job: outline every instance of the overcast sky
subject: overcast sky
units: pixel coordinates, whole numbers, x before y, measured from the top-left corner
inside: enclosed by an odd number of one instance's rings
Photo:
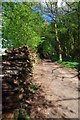
[[[62,0],[42,0],[41,2],[45,3],[46,2],[52,1],[53,2],[58,2],[58,6],[60,7]]]

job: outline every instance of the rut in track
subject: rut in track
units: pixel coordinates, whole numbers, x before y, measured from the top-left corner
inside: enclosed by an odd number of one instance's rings
[[[38,63],[34,66],[34,74],[33,72],[34,81],[37,85],[41,86],[40,89],[40,91],[38,93],[38,99],[36,96],[34,99],[33,106],[34,112],[32,112],[32,116],[36,116],[41,117],[42,115],[42,114],[47,118],[78,118],[78,99],[79,101],[78,92],[78,79],[77,77],[73,77],[77,74],[77,71],[75,70],[70,69],[63,67],[55,62],[54,63],[46,60],[44,60]]]

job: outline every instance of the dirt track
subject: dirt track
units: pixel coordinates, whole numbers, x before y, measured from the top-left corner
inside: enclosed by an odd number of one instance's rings
[[[72,70],[72,69],[65,68],[55,62],[54,63],[49,61],[44,60],[46,61],[41,61],[41,62],[34,66],[34,82],[39,85],[41,86],[41,93],[42,97],[41,98],[37,100],[37,104],[35,105],[35,109],[37,109],[37,111],[36,115],[39,111],[39,113],[43,113],[46,118],[78,118],[78,101],[80,98],[78,96],[78,81],[77,77],[73,77],[77,74],[76,70]],[[44,98],[47,101],[49,101],[49,105],[46,106],[48,107],[44,107],[45,105],[43,104]],[[47,102],[44,103],[47,104]],[[34,114],[36,113],[31,113]],[[35,100],[36,102],[36,99]]]

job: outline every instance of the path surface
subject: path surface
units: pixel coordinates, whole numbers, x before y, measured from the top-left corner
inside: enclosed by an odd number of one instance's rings
[[[36,65],[35,64],[34,71],[34,75],[33,73],[34,81],[35,83],[41,86],[42,92],[43,90],[42,95],[43,97],[39,99],[40,100],[42,99],[42,103],[43,101],[45,98],[47,101],[51,101],[49,103],[49,107],[45,107],[45,109],[43,104],[43,107],[39,107],[41,103],[39,103],[34,107],[37,107],[38,111],[42,111],[42,109],[44,109],[44,113],[42,114],[46,114],[46,117],[49,118],[78,118],[78,101],[80,98],[78,96],[78,81],[77,77],[73,77],[77,74],[76,70],[72,70],[72,69],[65,68],[55,62],[54,63],[46,60],[42,61]],[[46,102],[45,104],[47,104]]]

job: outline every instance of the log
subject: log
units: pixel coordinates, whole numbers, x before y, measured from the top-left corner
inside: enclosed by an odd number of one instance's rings
[[[6,52],[7,54],[2,56],[2,61],[3,59],[2,66],[2,71],[3,75],[2,80],[2,98],[3,100],[2,105],[3,105],[2,109],[3,113],[6,113],[6,111],[16,111],[14,110],[22,106],[20,105],[23,104],[24,104],[25,107],[25,101],[27,97],[28,99],[29,95],[29,88],[31,84],[31,81],[30,80],[32,76],[32,63],[30,51],[28,47],[20,47],[15,49],[14,48],[9,50],[5,50],[5,54]]]

